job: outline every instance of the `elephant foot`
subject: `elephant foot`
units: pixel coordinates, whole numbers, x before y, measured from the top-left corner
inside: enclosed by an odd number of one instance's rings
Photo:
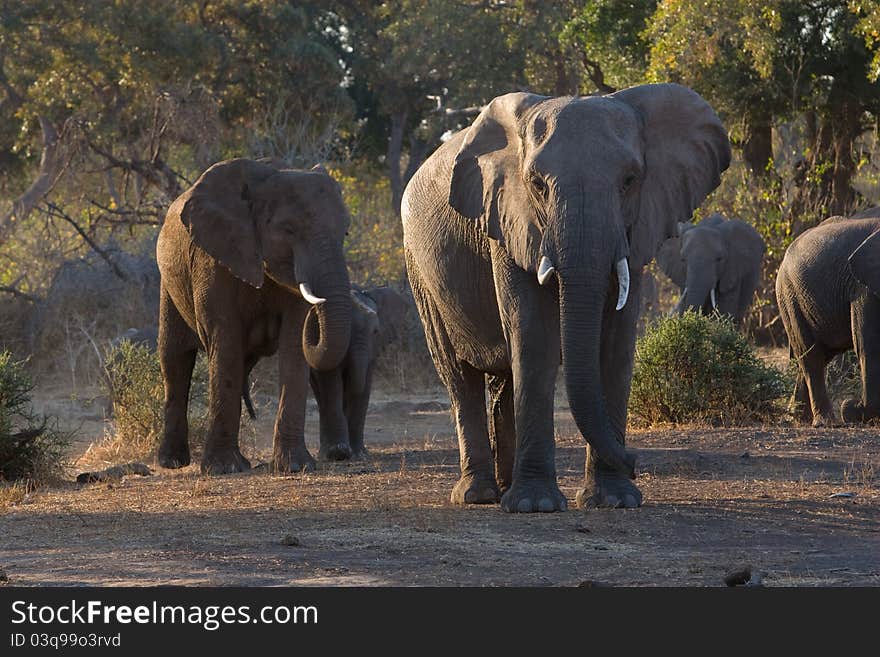
[[[451,495],[452,504],[493,504],[498,502],[500,498],[500,493],[494,478],[483,475],[468,474],[461,477],[453,488]]]
[[[592,475],[593,480],[592,486],[588,486],[580,490],[577,495],[577,504],[579,508],[636,508],[642,505],[642,493],[632,480],[623,475],[616,473],[609,473],[597,472]]]
[[[231,474],[250,470],[250,463],[241,453],[236,446],[235,448],[217,449],[206,449],[201,462],[201,471],[203,474],[214,475]]]
[[[189,465],[191,461],[191,456],[187,443],[177,446],[173,446],[164,441],[158,450],[157,461],[161,467],[169,469],[178,469]]]
[[[341,442],[327,446],[321,445],[319,453],[319,457],[321,460],[332,461],[340,461],[349,460],[352,456],[352,450],[347,442]]]
[[[834,427],[839,424],[831,414],[820,414],[814,415],[812,422],[812,426],[815,428]]]
[[[847,423],[863,423],[874,418],[878,417],[878,414],[867,409],[864,406],[859,400],[853,399],[847,399],[842,402],[840,411],[842,420]]]
[[[353,460],[362,461],[367,459],[369,455],[368,450],[362,445],[360,446],[352,446],[352,450],[351,459]]]
[[[554,479],[546,480],[531,480],[527,481],[515,480],[510,488],[501,498],[501,508],[505,511],[511,513],[554,512],[567,510],[567,501]]]
[[[276,449],[273,458],[273,472],[280,473],[307,472],[316,470],[316,461],[310,454],[304,444],[295,447]]]

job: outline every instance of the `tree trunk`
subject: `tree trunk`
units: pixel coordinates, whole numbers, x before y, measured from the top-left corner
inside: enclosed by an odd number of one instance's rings
[[[60,176],[62,168],[58,151],[59,136],[56,128],[45,116],[39,116],[39,121],[42,133],[42,150],[38,175],[25,192],[13,201],[11,209],[0,218],[0,245],[5,242],[14,225],[23,222],[31,212],[53,188]]]
[[[387,161],[392,197],[392,206],[395,212],[399,216],[404,183],[401,171],[401,164],[403,137],[407,116],[407,111],[391,114],[391,133],[389,139],[386,157]]]
[[[743,158],[747,167],[754,176],[763,177],[770,173],[767,163],[773,160],[772,139],[772,128],[769,116],[752,116],[747,119],[745,139],[743,145]]]

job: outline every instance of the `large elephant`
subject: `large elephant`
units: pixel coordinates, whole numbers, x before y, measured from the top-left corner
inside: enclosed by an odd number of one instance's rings
[[[164,432],[158,454],[159,464],[173,469],[190,463],[186,409],[193,366],[199,347],[207,351],[209,378],[209,426],[200,469],[207,473],[230,473],[250,468],[238,445],[241,394],[251,369],[260,358],[279,352],[280,396],[274,431],[273,467],[282,472],[315,467],[304,441],[304,423],[309,367],[323,370],[336,367],[348,350],[351,310],[350,287],[342,244],[350,219],[336,182],[321,168],[305,171],[278,168],[277,164],[236,158],[213,165],[169,207],[157,244],[157,258],[161,274],[159,352],[165,387]]]
[[[656,260],[660,268],[682,291],[676,310],[679,315],[690,309],[709,315],[715,312],[731,317],[737,325],[741,324],[752,302],[760,280],[761,266],[766,247],[759,233],[750,225],[738,219],[726,219],[716,212],[697,224],[679,223],[678,235],[665,241],[657,253]]]
[[[576,424],[588,443],[585,484],[577,499],[582,506],[635,507],[642,501],[635,483],[635,456],[623,447],[643,268],[654,258],[657,248],[718,184],[731,156],[727,134],[712,108],[695,92],[675,84],[643,85],[600,97],[552,98],[526,93],[510,93],[492,100],[470,127],[454,135],[423,164],[406,187],[402,204],[405,256],[414,295],[437,371],[448,388],[459,441],[461,476],[451,494],[454,503],[492,503],[500,497],[503,510],[514,512],[565,510],[567,503],[556,482],[553,416],[554,388],[561,355],[568,398]]]
[[[320,426],[320,457],[330,460],[344,460],[351,457],[362,458],[366,456],[364,441],[364,426],[370,398],[375,363],[382,349],[395,337],[397,329],[403,324],[409,307],[403,296],[390,287],[384,286],[365,289],[352,289],[352,316],[350,344],[347,354],[336,368],[323,371],[311,369],[310,382],[319,408]]]
[[[776,282],[776,294],[781,317],[788,335],[791,355],[798,362],[798,375],[792,403],[803,421],[819,426],[835,423],[825,383],[825,367],[834,356],[854,348],[860,364],[862,388],[862,400],[848,399],[841,406],[842,420],[849,422],[860,422],[880,416],[880,208],[873,208],[852,218],[832,217],[799,235],[788,248],[778,271]]]

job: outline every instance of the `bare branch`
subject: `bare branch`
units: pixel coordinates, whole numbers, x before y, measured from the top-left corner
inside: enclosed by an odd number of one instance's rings
[[[129,281],[129,276],[113,261],[108,252],[97,244],[78,223],[58,206],[51,202],[47,202],[47,212],[51,216],[59,218],[70,224],[89,246],[93,250],[105,261],[117,277],[124,281]]]
[[[616,92],[616,88],[606,83],[604,75],[600,65],[597,61],[590,59],[585,52],[582,55],[582,62],[590,79],[596,87],[598,91],[604,94],[608,94]]]

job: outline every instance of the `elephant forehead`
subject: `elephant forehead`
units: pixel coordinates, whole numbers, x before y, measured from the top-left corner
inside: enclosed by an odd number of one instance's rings
[[[683,255],[712,255],[719,254],[724,250],[723,238],[719,232],[710,228],[697,226],[683,233],[681,250]]]
[[[630,106],[617,100],[603,97],[586,97],[572,100],[560,108],[557,118],[557,132],[571,131],[582,135],[586,127],[588,135],[614,137],[621,141],[635,141],[639,139],[641,127],[638,115]]]

